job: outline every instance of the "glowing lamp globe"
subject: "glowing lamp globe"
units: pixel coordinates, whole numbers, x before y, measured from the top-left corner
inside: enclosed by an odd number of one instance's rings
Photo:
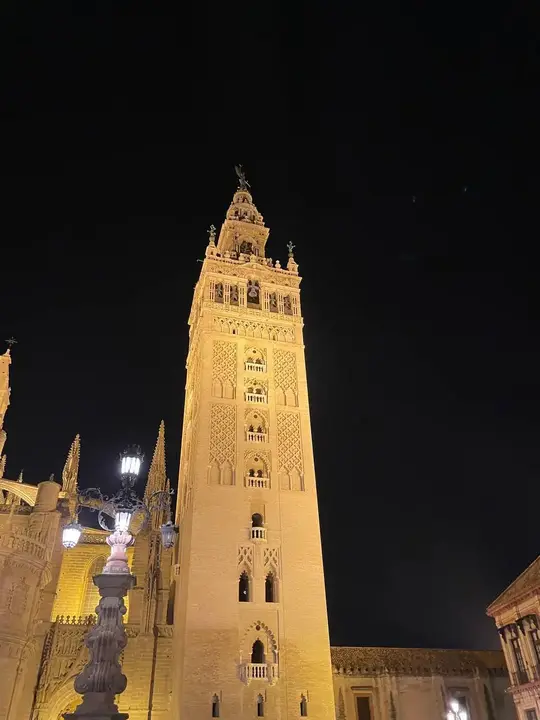
[[[160,529],[161,533],[162,544],[165,549],[169,549],[173,547],[175,543],[176,537],[178,531],[175,525],[169,520],[168,522],[162,525]]]
[[[80,524],[76,522],[72,522],[64,526],[62,533],[62,544],[66,549],[70,549],[74,548],[77,544],[80,538],[82,532],[82,528]]]
[[[140,455],[136,453],[127,452],[121,456],[121,475],[129,475],[137,477],[140,471],[141,465],[141,459]]]
[[[115,514],[115,530],[123,532],[127,532],[129,529],[132,516],[132,512],[130,510],[123,508],[118,508]]]

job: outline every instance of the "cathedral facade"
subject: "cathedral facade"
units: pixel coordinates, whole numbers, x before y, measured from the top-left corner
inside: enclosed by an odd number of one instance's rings
[[[218,236],[213,227],[192,304],[177,512],[180,539],[173,550],[162,549],[156,523],[138,535],[130,553],[131,569],[137,580],[127,599],[126,629],[129,642],[120,659],[129,684],[117,702],[132,720],[204,720],[210,718],[291,720],[302,717],[324,720],[427,720],[445,718],[451,699],[461,704],[471,720],[512,720],[505,665],[501,653],[370,648],[330,648],[310,422],[298,270],[291,243],[286,266],[266,256],[267,229],[241,172],[240,182]],[[70,448],[60,483],[51,478],[35,487],[6,475],[4,418],[9,402],[9,350],[0,361],[0,720],[58,720],[79,703],[72,683],[88,658],[83,638],[96,618],[97,590],[91,579],[102,571],[108,552],[105,532],[87,528],[75,549],[63,550],[60,532],[76,507],[80,442],[77,436]],[[165,460],[165,428],[161,424],[144,494],[168,488]]]

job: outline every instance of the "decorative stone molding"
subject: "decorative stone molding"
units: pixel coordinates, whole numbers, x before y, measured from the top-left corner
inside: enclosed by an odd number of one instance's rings
[[[99,544],[106,545],[106,540],[107,535],[105,532],[102,537],[101,535],[96,535],[85,532],[84,531],[80,539],[80,544]]]
[[[422,676],[445,675],[472,677],[478,675],[503,674],[507,673],[502,654],[497,651],[479,651],[412,649],[365,647],[332,647],[331,652],[332,663],[335,674],[356,675],[372,675],[387,674],[411,676]]]
[[[157,625],[155,629],[158,637],[167,638],[173,638],[173,625]]]

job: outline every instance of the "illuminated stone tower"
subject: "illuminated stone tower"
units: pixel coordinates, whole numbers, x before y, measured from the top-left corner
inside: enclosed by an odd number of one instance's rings
[[[2,478],[4,473],[6,460],[3,454],[3,450],[6,440],[6,433],[3,427],[4,418],[8,407],[10,398],[9,375],[9,368],[11,361],[9,348],[4,354],[0,356],[0,478]]]
[[[269,231],[255,205],[242,172],[237,170],[240,180],[217,241],[213,227],[189,317],[190,334],[179,490],[180,553],[175,573],[175,646],[172,718],[183,720],[203,720],[215,716],[237,720],[258,717],[291,719],[306,715],[317,720],[331,720],[335,717],[325,593],[300,306],[298,269],[289,244],[289,258],[286,269],[264,255]]]

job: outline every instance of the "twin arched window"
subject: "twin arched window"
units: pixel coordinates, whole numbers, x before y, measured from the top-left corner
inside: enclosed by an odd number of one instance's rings
[[[239,594],[238,598],[239,602],[250,602],[252,598],[251,597],[250,578],[247,571],[243,570],[239,578],[238,590]],[[273,572],[270,570],[265,579],[265,601],[270,603],[277,602],[277,588],[276,579]]]

